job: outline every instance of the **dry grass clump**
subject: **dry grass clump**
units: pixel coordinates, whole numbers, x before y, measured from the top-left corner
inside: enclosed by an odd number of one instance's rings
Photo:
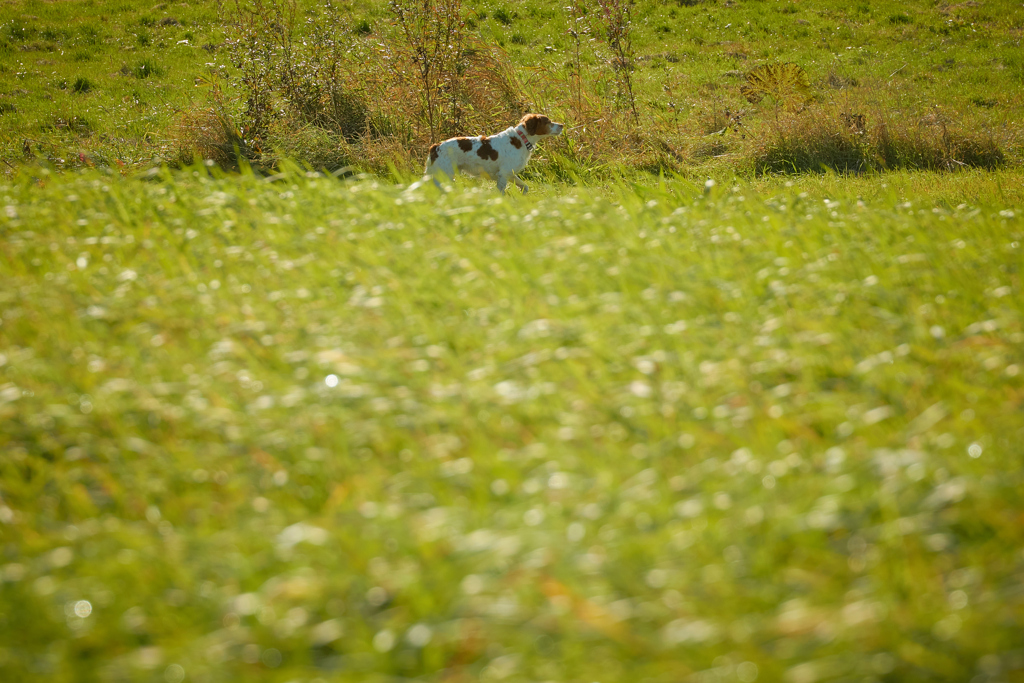
[[[276,163],[277,158],[298,159],[313,168],[335,171],[351,164],[354,157],[352,146],[342,132],[315,125],[298,122],[293,119],[282,119],[272,123],[267,138],[273,146],[273,153],[265,156],[264,163]]]
[[[814,110],[797,113],[783,113],[777,119],[761,122],[742,155],[747,163],[758,173],[794,173],[829,169],[844,172],[857,172],[866,170],[871,166],[870,155],[863,130],[846,124],[835,111]]]
[[[751,143],[742,154],[756,173],[793,173],[829,170],[844,172],[895,169],[950,170],[970,167],[990,169],[1000,167],[1006,160],[998,140],[989,132],[967,130],[937,116],[928,116],[915,121],[881,113],[870,116],[843,111],[832,104],[813,105],[800,112],[784,112],[776,118],[762,121],[758,132],[751,135]]]
[[[461,83],[463,95],[468,111],[465,116],[465,127],[470,130],[494,130],[503,123],[507,125],[521,117],[530,107],[524,86],[506,53],[501,48],[478,45],[466,51]]]
[[[426,159],[427,147],[409,143],[397,137],[379,136],[366,136],[349,148],[353,155],[353,163],[358,165],[361,169],[378,176],[387,177],[421,173]]]
[[[351,142],[367,131],[370,126],[370,108],[364,96],[354,89],[336,81],[327,83],[327,87],[315,87],[300,93],[292,102],[294,124],[300,127],[307,125],[326,131],[335,132]]]
[[[967,126],[949,121],[932,113],[916,122],[892,122],[880,117],[870,138],[876,156],[882,168],[903,168],[937,170],[955,170],[959,168],[974,168],[993,169],[1002,166],[1006,160],[1002,145],[994,133],[986,130],[972,130]]]
[[[210,160],[223,168],[237,168],[239,158],[251,158],[257,156],[258,152],[250,147],[230,116],[226,115],[219,107],[209,106],[182,110],[171,128],[170,135],[173,147],[170,162],[174,164],[187,165],[199,160]]]

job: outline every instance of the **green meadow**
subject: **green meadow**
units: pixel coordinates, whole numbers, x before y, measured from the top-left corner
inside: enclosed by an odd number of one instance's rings
[[[6,680],[529,681],[1020,681],[1022,536],[1022,262],[1019,176],[895,174],[878,179],[807,178],[788,183],[623,185],[597,193],[568,187],[504,199],[488,188],[391,185],[367,177],[343,181],[292,169],[275,178],[210,175],[202,168],[130,182],[94,173],[4,184],[0,355],[0,524],[0,663]]]
[[[69,682],[791,683],[1024,682],[1024,343],[1021,5],[1007,2],[863,3],[684,0],[633,4],[628,70],[612,55],[596,0],[578,23],[556,2],[462,4],[469,71],[501,83],[432,105],[490,133],[519,104],[567,122],[566,136],[543,142],[526,175],[532,192],[499,196],[490,182],[460,178],[440,189],[416,179],[431,132],[411,85],[375,73],[384,54],[400,59],[394,12],[382,3],[297,4],[295,24],[267,24],[270,34],[327,45],[317,22],[331,15],[347,67],[326,82],[365,126],[354,132],[282,95],[281,84],[239,57],[236,4],[7,0],[0,9],[0,681]],[[740,90],[760,65],[798,64],[793,87],[753,101]],[[258,136],[241,69],[266,84],[267,123]]]

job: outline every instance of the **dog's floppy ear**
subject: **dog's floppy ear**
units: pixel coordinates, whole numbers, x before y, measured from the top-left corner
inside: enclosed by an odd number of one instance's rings
[[[541,136],[549,134],[551,121],[547,116],[536,114],[528,114],[522,118],[520,123],[525,126],[528,135],[539,135]]]

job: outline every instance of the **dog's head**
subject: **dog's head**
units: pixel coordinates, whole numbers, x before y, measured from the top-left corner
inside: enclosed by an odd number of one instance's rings
[[[519,124],[523,126],[528,136],[535,137],[542,137],[559,135],[563,129],[563,124],[551,121],[547,116],[539,114],[527,114],[520,120]]]

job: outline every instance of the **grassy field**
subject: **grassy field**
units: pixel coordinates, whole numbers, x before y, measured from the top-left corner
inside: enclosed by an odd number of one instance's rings
[[[836,150],[825,149],[839,141],[852,166],[1019,165],[1024,156],[1024,62],[1020,49],[1024,8],[1007,0],[956,3],[727,1],[639,2],[633,6],[631,70],[638,114],[634,122],[621,95],[620,70],[606,41],[598,0],[577,2],[587,12],[578,56],[562,4],[539,0],[510,4],[468,0],[462,7],[466,45],[478,50],[498,49],[511,73],[506,111],[466,112],[466,134],[495,131],[519,118],[518,107],[544,111],[574,126],[567,138],[548,148],[535,169],[548,167],[561,177],[672,167],[678,173],[700,166],[749,174],[760,170],[816,170],[820,163],[836,164]],[[205,114],[213,99],[241,124],[245,97],[227,40],[240,38],[231,25],[235,4],[8,0],[0,8],[0,156],[7,174],[27,162],[61,168],[95,165],[133,169],[202,152],[210,134]],[[403,67],[381,56],[398,45],[394,16],[383,2],[351,4],[334,2],[332,38],[345,43],[345,68],[356,75],[331,86],[343,87],[407,138],[396,150],[376,140],[348,140],[330,125],[296,121],[278,92],[270,98],[283,119],[265,143],[315,163],[346,163],[386,170],[388,162],[407,172],[420,166],[431,135],[417,111],[392,112],[404,100],[417,101],[415,91],[368,85]],[[812,104],[803,114],[780,112],[778,101],[752,104],[740,95],[744,74],[759,65],[791,61],[806,70]],[[911,147],[940,148],[941,162],[921,160],[912,151],[878,152],[895,136]],[[319,3],[301,2],[295,35],[304,36],[302,8],[315,8]],[[581,95],[571,96],[578,70]],[[213,82],[224,87],[217,98],[210,94]],[[979,148],[999,151],[975,160]]]
[[[205,98],[205,93],[195,87],[194,77],[208,71],[207,63],[217,64],[217,48],[224,40],[215,2],[170,4],[80,1],[51,3],[30,0],[4,3],[0,10],[0,147],[7,170],[37,158],[59,169],[97,163],[113,167],[141,167],[168,153],[168,138],[177,114]]]
[[[465,2],[465,51],[452,69],[503,81],[506,108],[544,110],[572,127],[565,137],[545,143],[530,168],[531,195],[499,197],[488,183],[460,179],[449,193],[413,182],[430,137],[414,88],[394,76],[404,64],[393,15],[384,3],[334,3],[335,32],[297,31],[309,60],[335,35],[347,51],[338,90],[368,118],[354,137],[273,92],[262,174],[226,175],[206,165],[167,170],[210,146],[220,114],[244,136],[246,96],[230,41],[240,38],[233,3],[5,0],[0,8],[0,681],[327,682],[341,681],[601,683],[1024,682],[1024,487],[1023,58],[1024,10],[1019,2],[645,1],[634,4],[629,69],[609,51],[596,1],[570,3],[589,10],[578,58],[563,2]],[[750,70],[779,61],[802,66],[807,89],[750,103],[739,90]],[[472,134],[507,124],[500,109],[463,110]],[[828,167],[942,169],[944,173],[794,174]],[[380,172],[344,179],[308,171],[343,163]],[[637,116],[622,91],[626,73],[633,79]],[[301,2],[298,26],[316,9]],[[274,23],[265,40],[291,33]]]
[[[827,176],[743,183],[619,185],[597,192],[558,187],[508,199],[469,184],[444,195],[426,187],[318,177],[292,170],[276,178],[214,177],[202,168],[130,182],[109,174],[20,177],[0,187],[0,676],[5,681],[776,681],[1024,681],[1022,640],[1024,324],[1020,173],[902,174],[856,179]]]

